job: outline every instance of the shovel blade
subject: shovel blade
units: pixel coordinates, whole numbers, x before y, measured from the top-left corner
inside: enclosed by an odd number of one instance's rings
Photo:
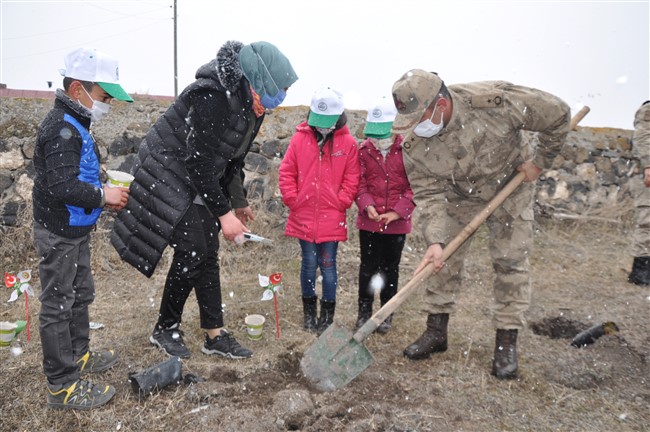
[[[363,344],[354,339],[353,333],[334,321],[328,328],[305,352],[301,361],[301,369],[304,375],[316,389],[325,392],[333,391],[344,386],[355,378],[369,366],[373,361],[372,355]]]

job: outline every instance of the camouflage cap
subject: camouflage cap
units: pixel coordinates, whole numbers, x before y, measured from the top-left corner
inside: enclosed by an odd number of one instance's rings
[[[437,74],[419,69],[414,69],[407,72],[393,85],[392,90],[393,98],[398,111],[397,116],[393,124],[392,132],[398,134],[405,134],[415,127],[423,115],[427,108],[433,101],[441,89],[443,82]]]

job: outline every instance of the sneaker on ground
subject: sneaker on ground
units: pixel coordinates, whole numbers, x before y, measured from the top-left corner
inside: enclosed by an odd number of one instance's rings
[[[53,386],[48,383],[48,387],[47,404],[48,408],[63,409],[72,409],[89,410],[103,405],[110,401],[115,393],[115,388],[109,385],[94,384],[86,380],[80,379],[70,384]]]
[[[160,348],[170,356],[177,356],[181,358],[190,358],[190,353],[183,341],[183,333],[175,326],[172,328],[167,329],[159,328],[156,326],[150,338],[150,342]]]
[[[250,358],[253,354],[252,351],[240,345],[234,337],[230,333],[225,330],[222,330],[220,335],[211,340],[207,334],[205,336],[205,343],[201,351],[206,354],[215,354],[229,358],[234,359]]]
[[[80,374],[95,373],[104,371],[110,368],[117,363],[119,356],[113,349],[108,351],[103,351],[99,352],[89,351],[76,362],[79,368]]]

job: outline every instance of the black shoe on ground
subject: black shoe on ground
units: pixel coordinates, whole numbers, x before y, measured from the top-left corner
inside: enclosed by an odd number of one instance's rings
[[[222,330],[220,335],[211,340],[207,334],[205,336],[205,343],[202,348],[202,352],[209,355],[214,354],[233,359],[240,359],[252,357],[253,353],[252,351],[240,345],[238,341],[228,332],[225,330]]]
[[[642,286],[646,286],[650,285],[650,257],[642,256],[644,257],[635,257],[633,262],[633,266],[632,270],[628,276],[628,281],[637,285]]]
[[[108,351],[103,351],[99,352],[89,351],[76,362],[79,367],[80,374],[95,373],[104,371],[110,368],[117,363],[119,356],[113,349]]]
[[[372,300],[367,300],[359,300],[358,305],[358,317],[355,326],[355,330],[360,329],[368,320],[372,315],[373,304]]]
[[[150,342],[160,348],[170,356],[177,356],[181,358],[190,358],[190,353],[183,340],[183,333],[179,330],[177,325],[175,325],[171,328],[165,329],[156,326],[150,338]]]
[[[385,334],[389,332],[391,330],[392,326],[392,320],[393,316],[392,314],[387,317],[385,321],[380,324],[376,330],[377,333],[381,334]]]
[[[48,382],[47,408],[64,409],[72,409],[89,410],[103,405],[110,401],[115,393],[114,387],[107,385],[94,384],[86,380],[81,379],[65,385],[50,385]]]

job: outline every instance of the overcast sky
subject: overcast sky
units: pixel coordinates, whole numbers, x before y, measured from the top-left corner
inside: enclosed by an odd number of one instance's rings
[[[308,105],[315,88],[330,85],[344,94],[347,109],[367,109],[378,96],[390,94],[392,84],[408,69],[419,68],[438,72],[447,84],[487,80],[505,80],[546,90],[566,100],[574,113],[587,104],[592,110],[580,125],[632,129],[634,114],[643,101],[650,99],[650,1],[516,1],[328,0],[177,0],[178,92],[194,80],[196,68],[214,58],[217,50],[226,40],[233,39],[248,43],[264,39],[275,44],[289,57],[300,79],[291,87],[284,105]],[[62,86],[58,69],[63,67],[63,55],[83,45],[103,51],[119,59],[121,84],[130,93],[174,95],[173,0],[115,1],[50,1],[0,0],[0,81],[10,88],[47,90],[47,81],[53,81],[56,88]]]

